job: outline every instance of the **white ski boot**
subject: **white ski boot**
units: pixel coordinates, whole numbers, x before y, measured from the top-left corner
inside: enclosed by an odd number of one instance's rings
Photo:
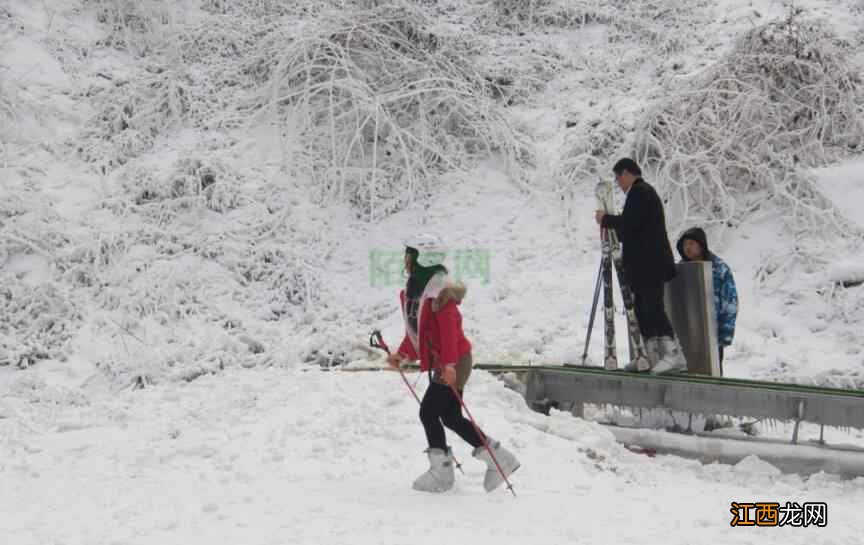
[[[662,374],[687,371],[687,364],[678,341],[675,337],[663,337],[658,339],[659,343],[659,352],[662,357],[655,367],[651,370],[653,374]]]
[[[425,492],[434,492],[438,493],[447,491],[453,487],[455,480],[453,461],[450,453],[437,448],[431,448],[426,451],[430,462],[430,468],[416,479],[413,484],[413,489]]]
[[[640,358],[638,357],[624,366],[624,371],[629,372],[646,372],[652,370],[650,359]]]
[[[647,361],[642,361],[638,358],[624,366],[624,370],[628,372],[643,372],[650,371],[657,363],[659,359],[659,355],[657,353],[657,338],[645,338],[643,341],[647,357]]]
[[[487,469],[484,480],[484,489],[488,492],[493,491],[503,483],[504,479],[496,466],[487,449],[482,446],[475,448],[472,454],[475,458],[487,464]],[[488,444],[504,475],[508,477],[520,467],[520,463],[515,456],[498,442],[487,437]]]

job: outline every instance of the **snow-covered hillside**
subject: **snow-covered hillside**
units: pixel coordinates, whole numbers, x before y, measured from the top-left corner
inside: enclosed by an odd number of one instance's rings
[[[736,276],[740,300],[738,328],[723,369],[731,376],[864,387],[861,167],[864,163],[864,4],[859,0],[740,0],[679,2],[675,0],[321,0],[7,0],[0,4],[0,490],[0,528],[12,528],[13,543],[363,543],[425,541],[473,536],[482,541],[655,543],[812,541],[815,529],[766,533],[728,528],[729,501],[770,500],[828,501],[832,522],[816,542],[851,543],[860,483],[778,476],[758,463],[707,467],[673,458],[649,460],[619,449],[604,430],[561,414],[551,419],[530,413],[513,394],[480,372],[467,392],[480,418],[519,450],[518,499],[481,495],[474,467],[450,497],[414,496],[408,485],[423,463],[417,411],[393,375],[308,373],[319,364],[365,364],[381,357],[361,348],[374,327],[392,344],[402,336],[397,302],[403,237],[418,231],[439,233],[451,248],[449,267],[463,276],[470,290],[461,308],[477,362],[575,362],[583,347],[600,254],[593,188],[621,155],[635,155],[666,201],[670,237],[699,224]],[[599,363],[599,334],[590,351]]]
[[[2,227],[3,286],[2,361],[25,367],[48,357],[108,375],[117,386],[182,379],[233,366],[285,365],[325,357],[339,361],[364,357],[350,346],[375,326],[394,336],[400,327],[394,299],[400,276],[374,274],[371,262],[398,255],[403,236],[419,230],[438,232],[462,258],[461,269],[471,291],[464,308],[481,361],[572,361],[582,347],[598,255],[591,188],[616,157],[632,148],[656,107],[724,62],[739,39],[754,28],[789,17],[793,9],[778,2],[666,3],[443,2],[380,7],[378,2],[345,2],[335,11],[325,3],[237,2],[98,2],[10,2],[3,9],[2,110],[3,114]],[[712,247],[731,264],[742,292],[739,326],[727,369],[731,375],[827,381],[826,373],[859,383],[862,361],[856,339],[863,307],[857,276],[860,233],[842,218],[827,228],[825,217],[854,208],[836,192],[789,207],[789,185],[741,191],[737,176],[719,193],[697,188],[685,196],[670,177],[652,180],[669,199],[670,237],[695,224],[708,226]],[[388,59],[394,49],[355,40],[388,60],[334,72],[348,84],[356,77],[406,70],[384,83],[374,80],[330,105],[358,118],[352,141],[328,132],[323,118],[298,119],[303,106],[283,107],[279,94],[302,96],[317,108],[322,98],[293,79],[298,55],[329,57],[316,48],[303,53],[299,36],[328,36],[352,9],[368,31],[400,33],[415,59]],[[841,41],[829,44],[832,61],[861,67],[861,5],[814,1],[802,4],[801,24],[818,21]],[[473,126],[443,126],[409,101],[413,65],[463,83],[423,91]],[[368,112],[369,99],[397,105],[387,109]],[[828,211],[800,221],[789,220],[821,206]],[[382,134],[368,139],[375,122]],[[392,27],[374,27],[377,16]]]

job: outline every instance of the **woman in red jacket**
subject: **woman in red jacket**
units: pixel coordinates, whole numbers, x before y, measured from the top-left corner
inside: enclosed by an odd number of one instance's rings
[[[442,264],[444,253],[436,237],[424,234],[415,237],[406,243],[405,264],[409,276],[406,288],[399,295],[407,332],[398,351],[389,358],[389,363],[397,368],[405,360],[420,360],[420,369],[429,373],[430,383],[421,403],[420,416],[427,438],[430,469],[414,481],[413,488],[420,491],[441,492],[451,489],[455,479],[452,454],[446,443],[444,425],[474,447],[473,456],[487,464],[484,486],[488,493],[504,482],[484,444],[484,437],[462,413],[459,401],[453,392],[453,387],[462,395],[472,369],[471,345],[462,330],[462,318],[458,307],[465,295],[466,289],[461,283],[453,284],[448,281],[446,269]],[[512,453],[487,436],[487,441],[506,476],[519,468],[519,462]]]

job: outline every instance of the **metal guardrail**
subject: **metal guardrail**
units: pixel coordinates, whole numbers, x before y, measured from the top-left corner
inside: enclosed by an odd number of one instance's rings
[[[529,404],[542,400],[556,401],[560,403],[582,403],[607,404],[654,409],[658,408],[694,414],[716,414],[793,421],[796,425],[793,442],[797,441],[797,424],[803,421],[822,425],[864,429],[864,391],[692,375],[656,375],[628,373],[593,367],[584,367],[477,365],[476,367],[498,374],[510,372],[526,374],[526,400]]]
[[[601,375],[626,379],[637,378],[641,380],[652,380],[666,382],[706,383],[722,385],[736,385],[753,388],[764,389],[773,389],[785,391],[797,391],[848,396],[864,399],[864,390],[846,389],[801,384],[722,377],[713,377],[705,375],[678,373],[674,374],[658,375],[647,373],[633,373],[620,370],[607,370],[601,367],[593,366],[583,366],[566,364],[562,365],[519,365],[485,364],[474,364],[474,369],[481,369],[495,374],[499,374],[508,372],[521,373],[538,370],[545,370],[583,374]],[[402,368],[410,368],[409,365]]]

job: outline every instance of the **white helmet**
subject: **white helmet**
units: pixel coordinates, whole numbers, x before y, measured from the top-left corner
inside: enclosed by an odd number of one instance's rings
[[[404,243],[407,248],[412,248],[418,251],[417,263],[422,266],[427,267],[442,264],[446,256],[446,251],[441,240],[437,236],[427,233],[418,233],[406,239]]]

